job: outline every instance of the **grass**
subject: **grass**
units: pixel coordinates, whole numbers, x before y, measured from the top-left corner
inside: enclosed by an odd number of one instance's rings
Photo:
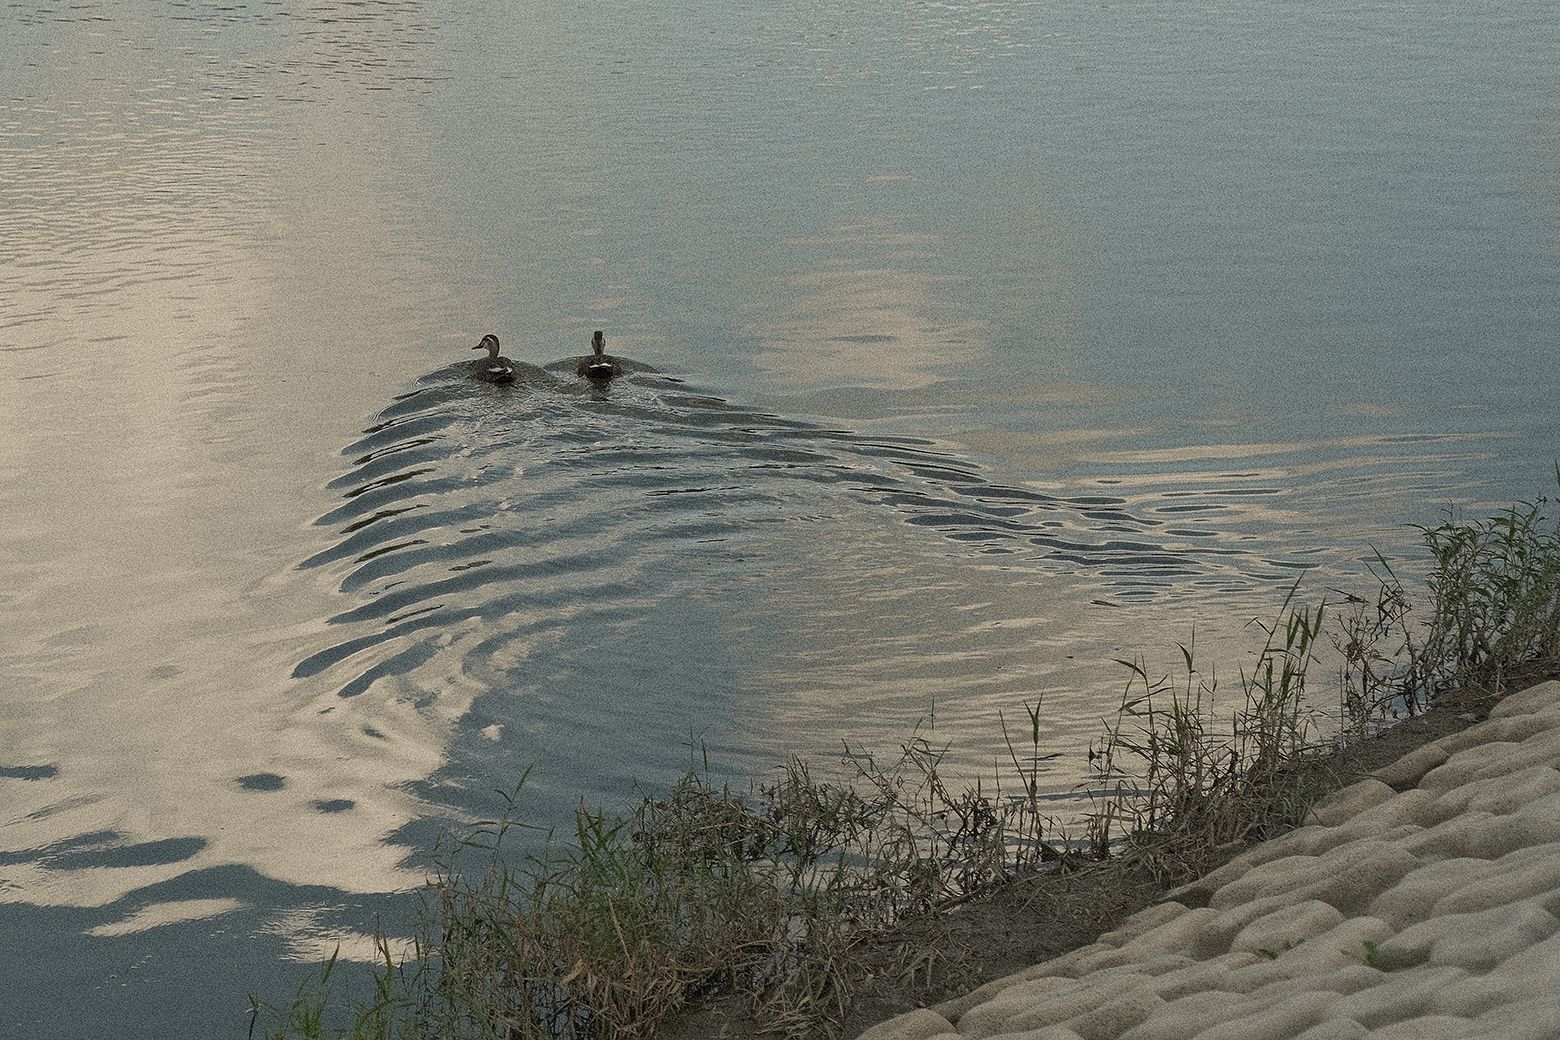
[[[1560,669],[1560,529],[1542,499],[1484,519],[1456,518],[1422,531],[1429,558],[1428,604],[1421,613],[1386,560],[1375,558],[1376,593],[1307,606],[1293,586],[1274,620],[1257,625],[1262,643],[1253,663],[1224,683],[1198,659],[1195,638],[1180,646],[1177,669],[1156,675],[1142,659],[1120,662],[1128,675],[1120,709],[1089,751],[1091,812],[1079,851],[1044,813],[1037,772],[1043,704],[1027,705],[1017,732],[1002,718],[1009,768],[1003,781],[952,785],[942,769],[946,752],[919,731],[888,759],[853,753],[854,782],[823,781],[802,761],[790,761],[772,780],[739,791],[711,780],[707,767],[616,815],[582,807],[567,835],[526,833],[531,852],[512,850],[519,812],[476,825],[430,880],[424,930],[406,958],[384,945],[371,996],[351,998],[333,961],[284,1008],[256,1006],[255,1030],[274,1040],[351,1037],[355,1040],[505,1040],[649,1038],[670,1015],[715,993],[740,994],[763,1025],[788,1036],[828,1036],[863,979],[857,944],[908,918],[942,913],[1007,881],[1105,860],[1172,879],[1195,875],[1217,856],[1296,824],[1329,779],[1314,764],[1338,731],[1358,733],[1442,699],[1496,696],[1518,677]],[[910,976],[937,970],[937,950],[903,948],[895,971]],[[1313,675],[1336,685],[1339,719],[1327,724],[1317,716]],[[483,864],[478,870],[457,869],[473,852]]]
[[[756,1015],[778,1032],[804,1037],[843,1015],[855,977],[850,951],[860,938],[907,916],[937,912],[1006,879],[1067,857],[1048,842],[1034,772],[1011,742],[1008,750],[1023,780],[1017,793],[946,786],[939,767],[945,752],[917,734],[890,761],[854,754],[858,777],[849,785],[819,780],[799,759],[788,763],[775,780],[740,792],[712,782],[706,770],[691,772],[670,790],[616,816],[582,807],[568,836],[544,835],[539,851],[506,856],[519,813],[477,825],[454,852],[485,852],[486,866],[475,874],[442,867],[429,882],[429,928],[410,959],[397,964],[385,946],[374,1001],[329,1030],[327,1009],[345,1003],[333,963],[286,1008],[255,1008],[266,1037],[629,1038],[651,1036],[658,1023],[702,994],[723,990],[746,992]],[[1030,761],[1037,761],[1041,707],[1029,707]]]
[[[1344,717],[1360,731],[1379,721],[1415,714],[1431,701],[1452,698],[1475,701],[1503,694],[1513,681],[1560,667],[1560,522],[1548,515],[1549,500],[1543,498],[1476,521],[1450,517],[1437,527],[1420,527],[1432,567],[1426,582],[1430,599],[1422,621],[1416,622],[1411,598],[1389,564],[1377,554],[1372,571],[1378,586],[1374,602],[1353,596],[1333,641],[1342,661],[1339,682]]]
[[[1428,604],[1422,614],[1389,563],[1377,553],[1370,571],[1378,587],[1370,598],[1344,593],[1339,603],[1301,604],[1298,583],[1289,590],[1274,622],[1256,622],[1265,638],[1252,669],[1238,674],[1233,697],[1224,698],[1216,674],[1203,675],[1192,643],[1179,646],[1182,669],[1153,679],[1142,661],[1122,661],[1130,676],[1121,707],[1090,756],[1100,766],[1093,785],[1095,848],[1105,851],[1114,832],[1123,835],[1126,851],[1185,874],[1196,874],[1220,849],[1261,839],[1297,824],[1331,779],[1314,768],[1342,737],[1358,736],[1441,701],[1480,702],[1506,693],[1512,682],[1560,671],[1560,521],[1549,514],[1550,499],[1539,499],[1482,519],[1451,516],[1437,526],[1419,528],[1428,556]],[[1312,673],[1328,647],[1335,662],[1338,711],[1335,719],[1322,721],[1309,689]]]
[[[1097,768],[1090,794],[1098,807],[1091,815],[1091,848],[1098,859],[1114,852],[1118,832],[1130,851],[1190,874],[1200,870],[1202,855],[1293,825],[1309,803],[1305,788],[1296,785],[1296,762],[1320,747],[1316,720],[1307,697],[1307,682],[1328,611],[1325,603],[1312,608],[1297,604],[1298,585],[1291,587],[1276,621],[1256,623],[1265,637],[1252,668],[1237,673],[1238,696],[1226,712],[1218,675],[1201,671],[1193,642],[1179,645],[1182,669],[1153,679],[1143,660],[1118,661],[1130,674],[1121,705],[1089,755]]]

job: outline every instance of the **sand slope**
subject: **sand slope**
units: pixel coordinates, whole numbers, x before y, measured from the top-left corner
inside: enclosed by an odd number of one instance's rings
[[[1470,1037],[1504,1040],[1558,1040],[1560,1028],[1560,682],[1547,682],[1502,699],[1486,721],[1426,745],[1320,803],[1300,829],[1256,847],[1127,921],[1091,945],[980,987],[965,996],[891,1019],[861,1034],[860,1040],[1441,1040]]]

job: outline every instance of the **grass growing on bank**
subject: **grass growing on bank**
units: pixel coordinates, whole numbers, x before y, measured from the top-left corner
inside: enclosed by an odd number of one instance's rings
[[[257,1029],[270,1038],[432,1039],[629,1038],[653,1036],[658,1024],[688,1003],[718,992],[743,994],[760,1020],[791,1036],[822,1036],[842,1017],[862,974],[852,950],[862,938],[907,917],[938,913],[1011,878],[1076,867],[1089,858],[1125,860],[1171,876],[1196,874],[1214,853],[1296,824],[1317,793],[1307,759],[1326,744],[1311,708],[1318,660],[1336,661],[1337,698],[1344,729],[1363,732],[1382,718],[1414,713],[1436,698],[1489,696],[1526,674],[1560,670],[1560,528],[1541,500],[1487,519],[1453,520],[1422,532],[1430,555],[1429,604],[1421,615],[1387,562],[1377,557],[1375,596],[1307,607],[1292,588],[1251,667],[1224,684],[1198,661],[1194,640],[1180,648],[1181,668],[1159,677],[1143,661],[1121,662],[1129,677],[1120,710],[1091,751],[1093,814],[1079,852],[1054,831],[1037,789],[1042,705],[1029,706],[1016,746],[1005,722],[1010,768],[1002,785],[952,786],[942,773],[943,752],[918,733],[890,760],[852,755],[859,774],[848,785],[822,780],[795,760],[768,783],[737,792],[700,771],[622,814],[580,810],[573,831],[520,858],[503,853],[520,824],[500,819],[477,827],[463,844],[487,857],[479,872],[445,868],[430,880],[427,922],[411,957],[399,962],[386,947],[371,999],[349,1002],[331,966],[284,1008],[257,1008]],[[902,966],[911,972],[930,952],[907,949]]]
[[[386,946],[373,1004],[340,1014],[339,1034],[358,1038],[423,1037],[455,1038],[640,1037],[699,994],[729,989],[749,994],[762,1020],[795,1035],[814,1035],[818,1024],[841,1018],[851,989],[850,948],[861,936],[910,915],[932,913],[1010,877],[1064,856],[1044,841],[1047,824],[1031,768],[1017,792],[947,788],[938,769],[943,753],[918,735],[891,762],[858,755],[856,784],[819,781],[799,759],[788,763],[776,780],[741,793],[712,782],[704,771],[690,773],[669,791],[616,816],[582,808],[565,840],[549,834],[539,850],[512,860],[502,852],[517,825],[506,819],[479,825],[462,844],[491,854],[479,874],[443,869],[430,881],[430,926],[408,963],[397,965]],[[303,988],[288,1008],[265,1009],[266,1037],[330,1036],[334,963],[317,984]],[[1030,751],[1037,758],[1041,712],[1038,704],[1029,710]]]
[[[1423,621],[1415,625],[1410,597],[1388,563],[1377,556],[1377,594],[1374,604],[1355,597],[1334,641],[1344,663],[1340,684],[1348,717],[1357,722],[1388,713],[1415,712],[1432,700],[1449,695],[1478,698],[1503,692],[1512,678],[1560,665],[1560,522],[1546,514],[1550,501],[1542,499],[1481,520],[1450,520],[1436,527],[1420,527],[1432,566],[1427,582],[1430,599]]]
[[[862,763],[860,789],[816,780],[803,762],[791,761],[776,781],[741,794],[692,772],[662,797],[645,799],[628,815],[610,816],[582,808],[567,842],[550,842],[517,869],[501,856],[478,878],[447,874],[435,879],[442,930],[437,999],[418,1008],[419,1021],[440,1036],[641,1036],[699,992],[722,987],[751,992],[766,1021],[799,1028],[840,1016],[848,992],[846,955],[856,935],[907,914],[928,912],[950,897],[1035,865],[1043,854],[1034,802],[993,802],[977,790],[951,793],[939,785],[936,750],[918,738],[892,764]]]
[[[1199,869],[1202,854],[1291,825],[1305,810],[1307,792],[1294,783],[1296,762],[1318,748],[1316,720],[1306,695],[1308,678],[1327,613],[1325,603],[1312,608],[1296,604],[1298,584],[1290,589],[1276,621],[1258,624],[1266,636],[1251,671],[1239,672],[1234,707],[1226,709],[1216,674],[1202,673],[1193,643],[1179,645],[1183,669],[1154,679],[1142,661],[1118,661],[1130,675],[1120,708],[1090,755],[1099,767],[1091,794],[1098,807],[1092,816],[1092,850],[1099,859],[1111,854],[1118,833],[1131,850],[1190,874]]]
[[[1096,849],[1103,853],[1112,832],[1123,837],[1126,852],[1183,875],[1195,875],[1220,849],[1269,836],[1298,824],[1328,778],[1306,767],[1337,744],[1322,737],[1308,684],[1324,637],[1335,661],[1339,737],[1357,736],[1450,697],[1472,704],[1505,693],[1511,682],[1560,670],[1560,521],[1546,513],[1550,501],[1541,499],[1484,519],[1450,519],[1435,527],[1419,527],[1429,558],[1427,610],[1416,617],[1412,598],[1387,561],[1375,555],[1373,599],[1345,593],[1341,606],[1300,604],[1297,584],[1289,590],[1275,622],[1257,624],[1266,637],[1252,670],[1239,672],[1234,698],[1220,698],[1218,678],[1201,672],[1192,643],[1180,646],[1183,669],[1154,679],[1141,661],[1119,661],[1130,673],[1122,705],[1091,756],[1101,765],[1094,784]]]

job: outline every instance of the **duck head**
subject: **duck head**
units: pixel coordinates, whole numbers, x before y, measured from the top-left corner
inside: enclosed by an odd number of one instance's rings
[[[478,350],[487,350],[489,353],[489,358],[494,359],[498,358],[500,346],[498,338],[495,335],[489,334],[484,336],[480,342],[471,349]]]
[[[605,346],[604,333],[600,330],[596,330],[593,335],[592,346],[594,354],[599,356],[604,354]]]

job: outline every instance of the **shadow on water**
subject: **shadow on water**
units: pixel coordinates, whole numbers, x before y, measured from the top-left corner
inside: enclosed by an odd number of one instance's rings
[[[492,386],[470,380],[463,365],[432,373],[382,411],[361,438],[345,449],[352,468],[332,483],[344,501],[317,521],[339,532],[335,542],[304,561],[302,568],[339,568],[341,589],[362,601],[328,619],[351,634],[297,663],[296,678],[344,668],[338,695],[352,698],[382,678],[405,675],[441,655],[461,630],[477,628],[460,659],[460,670],[490,686],[514,652],[569,632],[597,632],[600,642],[620,644],[646,611],[712,590],[765,582],[762,546],[788,530],[802,546],[839,548],[859,528],[925,529],[941,535],[944,553],[1029,571],[1084,570],[1107,598],[1122,602],[1162,595],[1181,585],[1246,587],[1289,569],[1224,540],[1217,530],[1135,513],[1125,499],[1101,495],[1070,497],[993,483],[973,463],[922,439],[865,435],[777,416],[696,392],[674,378],[644,373],[603,388],[530,369],[514,385]],[[831,573],[853,566],[846,550],[832,555]]]

